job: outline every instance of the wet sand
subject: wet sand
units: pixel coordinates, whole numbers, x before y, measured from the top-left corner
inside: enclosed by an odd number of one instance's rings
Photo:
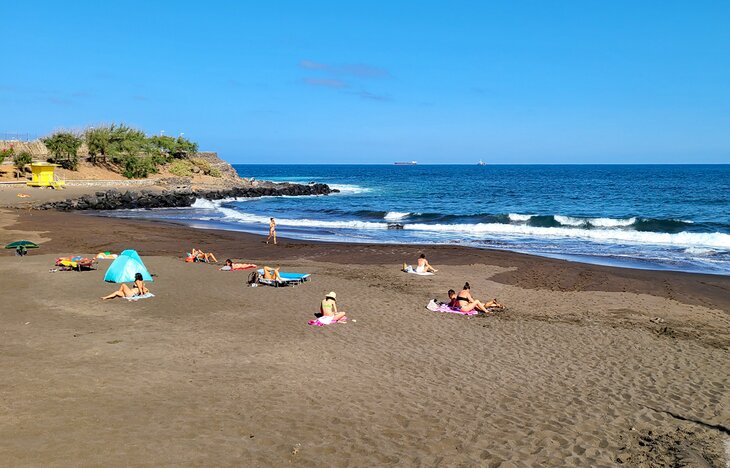
[[[259,236],[230,232],[196,230],[170,224],[103,218],[71,213],[0,212],[0,242],[24,238],[44,243],[23,260],[6,253],[0,259],[3,339],[0,366],[5,377],[0,387],[4,417],[0,419],[0,458],[11,465],[80,465],[417,466],[576,466],[662,466],[677,464],[724,466],[730,416],[730,278],[592,266],[511,253],[444,246],[424,250],[440,273],[430,278],[398,272],[403,261],[413,263],[421,249],[415,246],[323,244],[282,240],[279,246],[266,246]],[[157,297],[137,302],[97,300],[115,286],[102,282],[106,264],[91,272],[49,272],[55,256],[137,248],[156,280],[148,285]],[[228,257],[312,274],[312,281],[293,288],[245,287],[246,272],[220,272],[214,265],[186,264],[179,257],[192,246],[214,251],[220,260]],[[490,317],[453,316],[426,311],[424,304],[469,280],[477,298],[499,297],[509,311]],[[336,290],[340,308],[348,312],[350,323],[319,328],[306,325],[326,292]]]

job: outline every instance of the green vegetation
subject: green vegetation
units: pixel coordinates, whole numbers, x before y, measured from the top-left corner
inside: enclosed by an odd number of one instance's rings
[[[84,138],[88,148],[89,154],[89,161],[93,164],[97,164],[101,162],[106,163],[108,157],[112,151],[111,144],[113,129],[113,125],[110,127],[99,127],[87,129],[84,133]]]
[[[173,161],[169,167],[169,171],[176,176],[185,177],[191,177],[198,173],[215,177],[221,177],[222,175],[218,169],[211,166],[209,162],[201,158],[193,158],[189,159],[182,159]]]
[[[149,137],[142,131],[123,124],[110,124],[87,129],[83,134],[81,139],[68,132],[58,132],[42,140],[46,145],[53,156],[51,162],[58,162],[67,168],[76,170],[78,163],[77,151],[82,142],[86,143],[89,154],[88,160],[93,164],[116,167],[126,178],[145,178],[150,174],[158,172],[158,166],[186,160],[189,164],[176,166],[176,170],[190,175],[199,171],[220,177],[220,172],[208,165],[206,170],[197,166],[187,160],[198,152],[198,144],[182,137],[156,136]],[[76,142],[71,137],[78,139],[78,146]]]
[[[6,158],[13,157],[14,153],[14,149],[12,145],[8,147],[8,148],[0,150],[0,165]]]
[[[25,151],[21,151],[20,153],[16,154],[13,158],[14,165],[16,169],[16,177],[20,177],[23,173],[26,166],[32,162],[32,156],[29,152]]]
[[[180,136],[176,138],[168,136],[154,136],[149,139],[152,146],[169,162],[175,159],[181,159],[189,157],[198,152],[198,147],[197,143],[192,142]]]
[[[184,160],[177,160],[172,162],[169,167],[169,171],[173,174],[180,177],[191,177],[194,175],[194,171],[195,165],[189,160],[182,159]]]
[[[220,171],[216,168],[212,167],[209,162],[204,159],[200,158],[191,158],[190,160],[194,165],[198,167],[203,174],[208,175],[215,177],[221,177],[222,175]]]
[[[40,139],[48,149],[51,155],[48,161],[59,164],[66,169],[77,170],[78,166],[78,150],[84,141],[74,133],[61,131],[55,133],[48,137]]]

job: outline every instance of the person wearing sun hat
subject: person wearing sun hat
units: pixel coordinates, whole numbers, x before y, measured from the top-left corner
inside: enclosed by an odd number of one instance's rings
[[[320,313],[323,315],[317,320],[321,323],[327,325],[336,322],[345,322],[347,319],[345,312],[338,312],[336,300],[336,293],[333,291],[328,293],[322,301],[320,307]]]

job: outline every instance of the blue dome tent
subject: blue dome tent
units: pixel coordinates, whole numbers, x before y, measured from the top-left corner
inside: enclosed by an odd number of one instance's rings
[[[152,282],[153,279],[138,254],[135,250],[125,250],[111,264],[105,274],[104,280],[108,282],[120,283],[127,282],[133,282],[136,273],[141,273],[144,281]]]

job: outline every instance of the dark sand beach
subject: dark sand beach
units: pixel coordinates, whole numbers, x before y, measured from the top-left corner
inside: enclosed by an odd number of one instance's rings
[[[0,423],[0,457],[7,466],[123,465],[128,466],[192,465],[241,466],[645,466],[727,466],[730,399],[730,277],[609,268],[504,252],[445,246],[426,248],[429,259],[440,271],[430,278],[400,273],[403,261],[413,262],[422,249],[416,246],[323,244],[282,239],[279,246],[266,245],[261,237],[232,232],[198,230],[170,224],[103,218],[71,213],[8,210],[0,213],[0,242],[25,238],[43,243],[22,260],[6,252],[0,259],[3,336],[0,353],[2,416]],[[57,256],[122,250],[136,248],[156,280],[148,285],[157,297],[137,302],[98,300],[116,286],[102,282],[107,263],[90,272],[48,272]],[[193,246],[214,252],[219,259],[231,258],[312,274],[312,281],[292,288],[245,287],[246,272],[221,272],[213,265],[183,263],[181,256]],[[424,304],[469,280],[478,299],[499,298],[509,309],[492,317],[465,317],[427,311]],[[347,324],[318,328],[305,324],[330,289],[351,319]]]

